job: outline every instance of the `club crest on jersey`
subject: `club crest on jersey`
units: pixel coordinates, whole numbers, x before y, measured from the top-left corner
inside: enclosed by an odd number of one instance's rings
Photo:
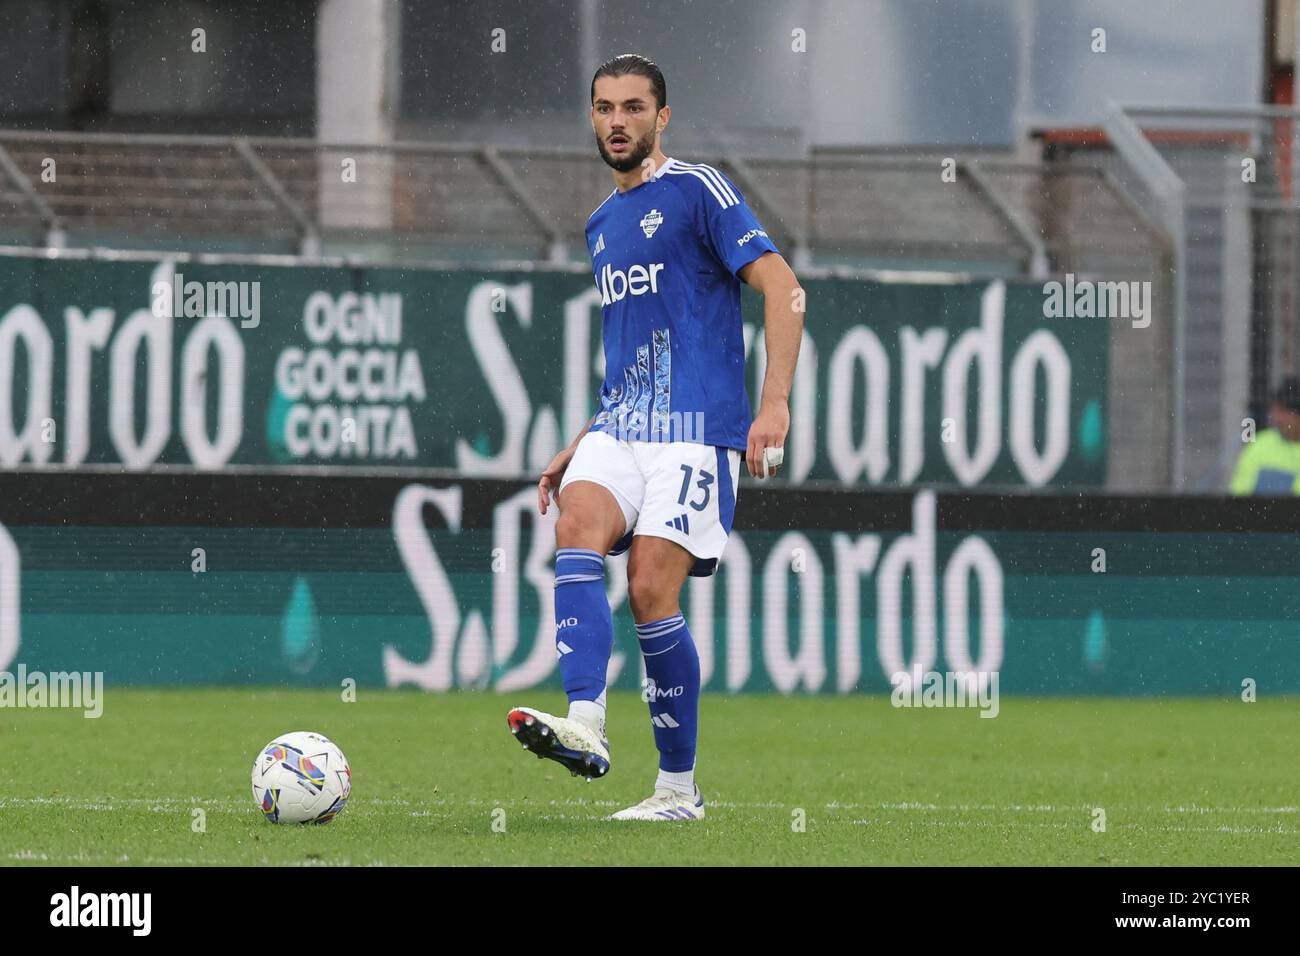
[[[663,222],[663,214],[656,209],[652,209],[640,222],[640,226],[645,234],[646,238],[651,238]]]

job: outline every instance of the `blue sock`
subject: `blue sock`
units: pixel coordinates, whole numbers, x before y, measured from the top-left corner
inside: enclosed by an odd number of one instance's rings
[[[648,698],[656,746],[660,754],[659,770],[671,773],[684,773],[692,770],[695,763],[700,685],[700,669],[698,653],[681,612],[666,618],[636,625],[648,681],[643,696]]]
[[[613,646],[612,616],[604,585],[604,557],[597,552],[589,549],[567,548],[556,551],[555,584],[556,645],[563,685],[571,705],[576,701],[600,702],[602,711],[605,698],[607,669]]]

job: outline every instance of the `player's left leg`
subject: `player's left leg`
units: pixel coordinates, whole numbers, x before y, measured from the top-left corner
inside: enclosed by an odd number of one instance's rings
[[[651,798],[614,815],[613,819],[701,819],[704,815],[703,800],[694,781],[695,758],[701,673],[698,652],[680,608],[680,591],[697,558],[678,543],[660,537],[639,534],[633,538],[628,567],[628,599],[632,609],[646,673],[642,697],[648,702],[659,761],[659,772]]]
[[[646,478],[646,492],[636,525],[628,567],[629,599],[634,615],[647,676],[645,691],[661,764],[652,797],[613,816],[621,820],[692,820],[704,817],[704,803],[694,779],[701,674],[698,652],[680,608],[681,587],[688,575],[710,576],[715,571],[732,526],[740,464],[739,451],[685,442],[641,445],[636,452]]]

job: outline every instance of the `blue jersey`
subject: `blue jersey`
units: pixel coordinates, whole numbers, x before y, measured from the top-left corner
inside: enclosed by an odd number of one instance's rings
[[[752,416],[746,386],[739,270],[768,251],[778,251],[733,183],[715,168],[667,159],[650,179],[625,192],[614,191],[591,216],[585,229],[596,285],[601,294],[606,372],[593,431],[606,431],[626,441],[689,441],[745,450]]]

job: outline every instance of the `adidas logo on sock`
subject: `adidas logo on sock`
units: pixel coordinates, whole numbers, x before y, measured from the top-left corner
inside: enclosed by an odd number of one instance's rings
[[[688,515],[684,513],[678,517],[665,522],[665,526],[672,527],[685,534],[689,534],[689,530]]]
[[[657,716],[652,716],[652,723],[659,727],[666,729],[676,728],[680,726],[678,722],[674,720],[670,714],[665,713]]]

